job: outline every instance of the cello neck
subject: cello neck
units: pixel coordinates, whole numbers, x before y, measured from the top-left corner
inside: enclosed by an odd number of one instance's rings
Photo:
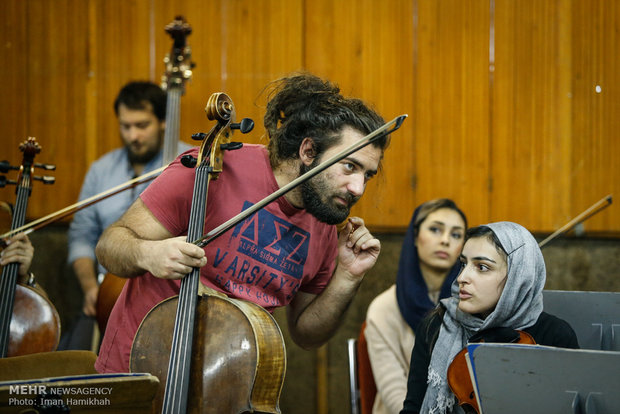
[[[195,317],[198,300],[198,291],[200,280],[200,268],[193,268],[192,272],[181,280],[180,290],[177,309],[162,408],[162,413],[169,414],[185,413],[187,406],[191,368]],[[231,132],[230,124],[234,121],[234,107],[229,97],[222,93],[216,93],[209,98],[206,109],[208,118],[217,120],[217,124],[205,136],[199,152],[199,156],[195,161],[196,168],[188,228],[187,241],[191,242],[200,236],[204,230],[208,189],[209,183],[212,178],[216,179],[222,167],[221,145],[230,141]]]
[[[186,412],[189,389],[189,382],[194,331],[194,325],[200,276],[200,268],[194,268],[191,273],[182,279],[180,290],[169,363],[162,412],[166,414],[182,413]],[[208,188],[208,184],[210,180],[208,165],[201,165],[196,168],[196,175],[189,224],[187,240],[193,240],[201,235],[204,227],[204,221]]]

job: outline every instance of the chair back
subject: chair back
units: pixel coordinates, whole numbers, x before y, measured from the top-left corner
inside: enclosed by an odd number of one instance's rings
[[[377,391],[368,354],[366,338],[364,333],[366,325],[365,321],[361,327],[358,338],[352,338],[348,339],[349,372],[351,405],[351,414],[371,414],[375,398]]]
[[[358,378],[360,394],[360,402],[361,414],[371,414],[375,399],[377,390],[370,362],[365,334],[366,321],[364,322],[361,328],[357,343],[358,371]]]

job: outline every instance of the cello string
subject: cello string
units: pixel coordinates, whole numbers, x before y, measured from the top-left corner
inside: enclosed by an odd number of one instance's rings
[[[12,318],[19,267],[19,263],[13,262],[5,266],[2,270],[2,305],[0,308],[0,357],[4,357],[8,355],[8,351],[10,332],[10,322]],[[28,197],[30,193],[30,176],[28,172],[22,174],[17,190],[17,195],[15,208],[13,212],[11,228],[19,227],[25,220],[25,214]]]
[[[193,336],[193,331],[197,302],[197,297],[200,269],[196,268],[181,280],[181,284],[177,308],[168,375],[164,398],[164,412],[183,412],[187,404],[187,399],[191,361],[191,356]],[[193,198],[187,239],[191,240],[201,234],[204,223],[204,216],[206,208],[206,197],[209,180],[208,166],[200,165],[196,170]],[[203,185],[206,176],[207,185]]]

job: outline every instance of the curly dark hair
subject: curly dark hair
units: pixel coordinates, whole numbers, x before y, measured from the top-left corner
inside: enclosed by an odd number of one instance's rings
[[[115,114],[118,116],[119,107],[121,103],[131,110],[143,110],[147,109],[147,103],[151,104],[155,116],[161,121],[165,120],[166,114],[167,94],[157,85],[148,81],[133,81],[126,84],[119,92],[114,102],[114,106]]]
[[[351,127],[366,135],[383,125],[385,121],[380,115],[359,99],[341,96],[339,86],[311,74],[303,72],[279,79],[268,85],[269,93],[264,122],[269,138],[268,148],[272,167],[276,167],[286,160],[299,158],[299,147],[304,138],[309,137],[314,140],[314,152],[317,157],[332,146],[340,142],[342,129],[347,126]],[[385,150],[389,144],[389,136],[385,136],[372,143],[375,147]]]

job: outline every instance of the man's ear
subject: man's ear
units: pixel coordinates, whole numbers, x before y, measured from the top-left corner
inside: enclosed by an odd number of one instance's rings
[[[308,166],[312,164],[316,156],[314,144],[314,139],[307,137],[303,139],[299,149],[299,155],[301,162]]]

